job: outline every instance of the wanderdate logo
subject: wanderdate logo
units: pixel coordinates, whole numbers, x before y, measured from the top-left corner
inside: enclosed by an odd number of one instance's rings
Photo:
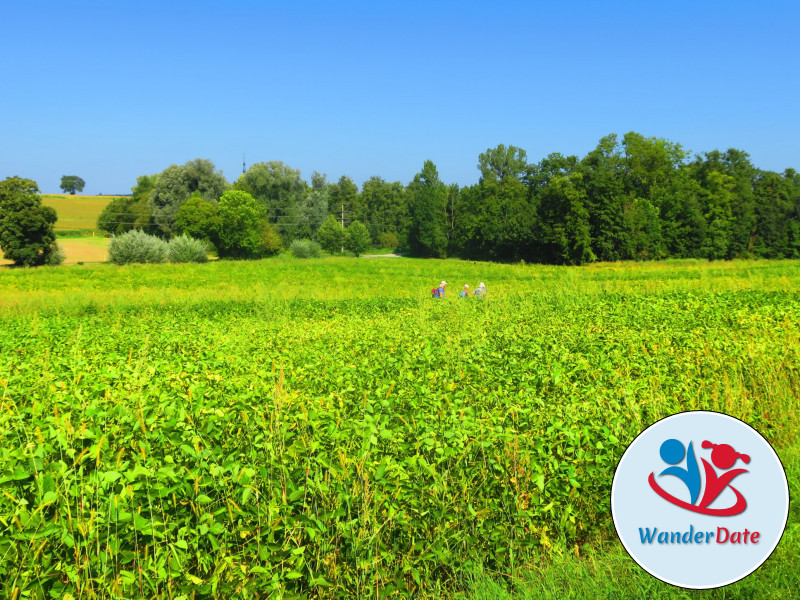
[[[690,411],[662,419],[639,434],[620,459],[612,482],[611,507],[615,527],[625,549],[640,566],[652,575],[668,583],[685,588],[704,589],[719,587],[735,582],[757,569],[770,555],[780,540],[788,517],[789,497],[786,476],[779,458],[767,441],[750,426],[728,415],[706,411]]]
[[[742,513],[747,507],[746,498],[730,484],[734,478],[749,471],[742,468],[730,469],[739,460],[749,464],[750,460],[749,455],[737,452],[730,444],[715,444],[707,440],[703,441],[701,447],[705,449],[712,449],[710,456],[712,465],[702,457],[703,473],[699,469],[692,442],[688,443],[688,450],[684,448],[683,443],[676,439],[668,439],[661,444],[660,455],[664,462],[671,465],[660,473],[659,477],[670,475],[678,478],[687,488],[690,498],[688,503],[666,492],[656,481],[655,473],[651,472],[648,478],[649,485],[657,494],[670,503],[690,511],[708,515],[731,516]],[[729,489],[735,494],[736,502],[732,506],[717,508],[710,507],[725,489]],[[701,488],[705,489],[701,498],[700,494]],[[684,461],[686,466],[677,466]],[[721,471],[719,475],[715,467]]]

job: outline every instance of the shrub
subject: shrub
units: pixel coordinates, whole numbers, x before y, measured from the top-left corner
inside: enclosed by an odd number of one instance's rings
[[[159,238],[145,233],[139,230],[133,230],[119,236],[112,237],[108,247],[109,261],[120,265],[132,263],[162,263],[167,260],[168,252],[168,244]]]
[[[277,229],[266,220],[264,220],[261,233],[261,247],[262,253],[266,256],[271,256],[277,254],[282,248],[282,242],[281,237]]]
[[[55,243],[45,254],[45,264],[49,266],[56,266],[61,265],[64,261],[66,257],[62,247],[59,244]]]
[[[207,261],[207,248],[203,241],[193,238],[185,234],[171,239],[168,245],[168,256],[170,261],[176,263],[184,263],[189,262],[202,263]]]
[[[296,240],[291,243],[289,250],[295,258],[319,258],[321,255],[321,248],[318,243],[306,239],[301,240]]]
[[[393,233],[387,232],[383,232],[378,237],[378,243],[381,248],[386,248],[394,250],[399,246],[399,241],[397,236]]]

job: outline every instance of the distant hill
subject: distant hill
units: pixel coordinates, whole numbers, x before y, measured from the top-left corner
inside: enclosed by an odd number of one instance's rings
[[[97,231],[97,218],[104,208],[114,199],[121,196],[113,196],[54,194],[41,194],[43,204],[55,208],[58,218],[55,227],[56,233],[79,232]]]

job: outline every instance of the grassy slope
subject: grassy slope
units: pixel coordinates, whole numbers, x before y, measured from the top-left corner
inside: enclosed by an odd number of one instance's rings
[[[52,194],[43,194],[41,197],[43,204],[55,208],[58,216],[58,220],[55,226],[55,231],[95,230],[99,213],[117,196],[99,196]]]

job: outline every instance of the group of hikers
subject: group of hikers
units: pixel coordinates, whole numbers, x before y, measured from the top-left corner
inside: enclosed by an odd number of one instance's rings
[[[445,289],[448,284],[446,281],[441,281],[438,287],[431,290],[432,297],[437,298],[445,298]],[[472,296],[479,298],[485,298],[487,293],[485,285],[482,281],[472,293]],[[463,288],[459,293],[459,298],[470,298],[470,288],[469,284],[465,284]]]

